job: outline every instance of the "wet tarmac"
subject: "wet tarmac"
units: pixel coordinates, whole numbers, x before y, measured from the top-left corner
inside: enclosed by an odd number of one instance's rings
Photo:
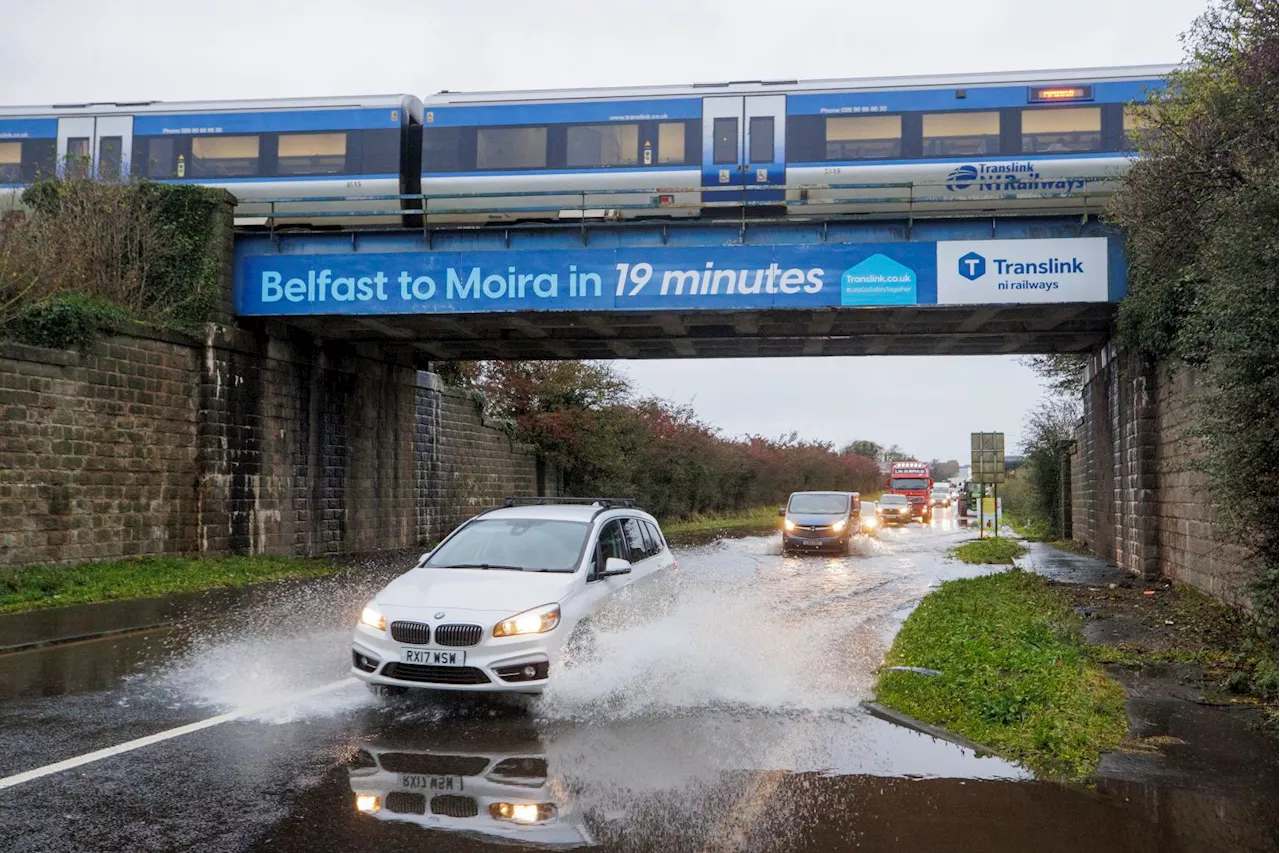
[[[1173,851],[1275,850],[1276,797],[1170,779],[1142,782],[1104,779],[1094,789],[1037,782],[1018,767],[880,720],[860,707],[896,626],[933,584],[977,571],[944,557],[947,547],[970,535],[941,516],[930,526],[887,531],[843,557],[780,557],[776,536],[721,541],[681,549],[677,577],[630,590],[599,619],[589,659],[568,662],[542,699],[505,702],[425,696],[380,700],[346,678],[350,624],[367,597],[387,578],[384,568],[257,593],[217,619],[182,618],[160,629],[0,656],[0,849],[8,851],[465,851],[568,848],[650,851],[1018,850]],[[225,722],[5,788],[4,778],[229,712],[240,715]],[[1102,571],[1073,559],[1064,571]]]

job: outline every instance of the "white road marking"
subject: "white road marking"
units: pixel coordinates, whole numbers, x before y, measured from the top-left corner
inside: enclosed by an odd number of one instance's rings
[[[0,791],[40,778],[61,772],[211,727],[271,708],[287,704],[321,694],[356,683],[357,679],[349,677],[271,702],[242,708],[203,720],[150,735],[6,777],[0,779]]]

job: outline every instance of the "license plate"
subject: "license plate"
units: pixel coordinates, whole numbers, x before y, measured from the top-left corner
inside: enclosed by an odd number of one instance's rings
[[[461,792],[463,788],[463,777],[457,776],[439,776],[420,774],[400,774],[399,789],[420,792]]]
[[[465,665],[465,651],[446,651],[438,650],[402,648],[402,662],[409,664],[415,664],[439,666],[449,666],[460,667]]]

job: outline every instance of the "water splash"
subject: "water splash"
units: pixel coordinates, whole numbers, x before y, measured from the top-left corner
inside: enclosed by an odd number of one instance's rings
[[[372,698],[363,685],[353,684],[341,689],[309,695],[297,702],[292,698],[348,677],[351,632],[359,609],[385,578],[344,577],[267,589],[234,614],[217,617],[183,636],[184,644],[158,672],[147,676],[152,688],[162,691],[173,706],[198,706],[219,712],[252,708],[246,718],[279,723],[343,713],[371,702]]]
[[[677,579],[642,581],[608,604],[553,672],[552,681],[536,712],[545,719],[624,718],[653,714],[682,714],[709,707],[733,708],[741,712],[825,712],[853,708],[871,692],[873,670],[885,651],[883,620],[921,594],[922,586],[910,566],[896,566],[892,546],[871,537],[859,537],[853,556],[808,556],[778,561],[774,555],[778,542],[772,538],[742,541],[730,549],[706,547],[682,555]]]

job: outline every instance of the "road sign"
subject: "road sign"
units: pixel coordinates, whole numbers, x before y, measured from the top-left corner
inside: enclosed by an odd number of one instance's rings
[[[971,434],[971,480],[981,483],[997,484],[1005,482],[1005,455],[1004,434],[996,432],[980,432]]]

